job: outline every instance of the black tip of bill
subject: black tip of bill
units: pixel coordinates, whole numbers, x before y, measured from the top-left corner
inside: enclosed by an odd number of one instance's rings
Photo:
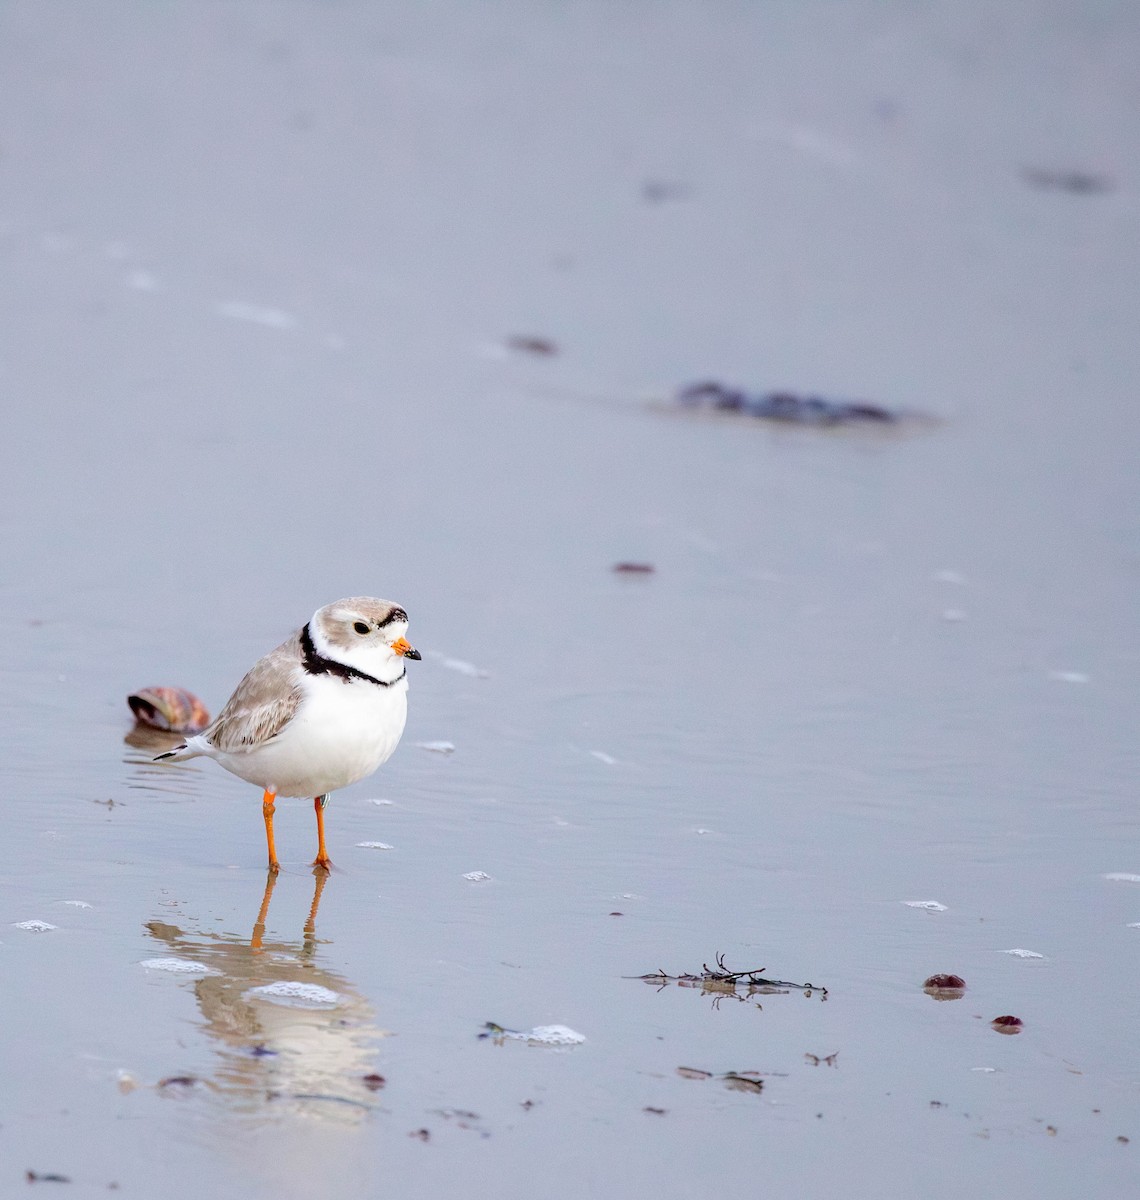
[[[406,652],[405,650],[403,657],[409,659],[418,661],[422,659],[422,656],[419,651],[413,648],[409,648]]]

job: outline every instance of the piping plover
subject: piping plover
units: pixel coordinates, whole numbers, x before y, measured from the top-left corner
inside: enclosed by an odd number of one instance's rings
[[[420,660],[421,656],[405,639],[409,620],[403,608],[389,601],[368,597],[351,597],[320,607],[306,625],[250,668],[212,725],[154,761],[181,761],[199,756],[211,757],[229,772],[264,789],[263,804],[270,872],[279,871],[273,832],[275,797],[314,796],[319,849],[313,866],[330,867],[324,835],[324,811],[331,792],[368,776],[392,755],[404,730],[407,707],[406,659]]]

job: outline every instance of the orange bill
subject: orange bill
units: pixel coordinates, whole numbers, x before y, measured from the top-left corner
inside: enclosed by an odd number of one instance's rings
[[[419,652],[412,647],[402,636],[391,644],[391,649],[398,655],[414,660],[420,660],[421,656]]]

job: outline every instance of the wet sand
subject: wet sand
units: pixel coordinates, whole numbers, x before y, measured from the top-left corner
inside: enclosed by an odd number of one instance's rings
[[[1137,151],[1134,75],[1140,20],[1109,2],[1088,5],[480,6],[408,11],[353,4],[7,6],[0,15],[0,269],[6,750],[0,1195],[17,1194],[29,1172],[68,1177],[67,1196],[313,1196],[688,1197],[696,1194],[1118,1196],[1134,1187],[1140,1125],[1140,1055],[1135,1034],[1140,878],[1137,808]],[[126,694],[151,683],[189,686],[216,712],[246,667],[331,598],[356,592],[393,597],[410,611],[415,646],[406,740],[377,776],[334,796],[327,820],[335,872],[317,895],[311,804],[278,803],[281,875],[267,903],[259,796],[208,762],[161,768],[132,737]],[[736,387],[865,400],[933,418],[899,430],[811,429],[669,412],[672,389],[708,378]],[[828,992],[646,984],[634,975],[698,973],[721,952],[727,965]],[[489,1021],[514,1031],[564,1024],[586,1040],[563,1048],[479,1035]],[[965,997],[940,1004],[921,985],[939,970],[965,978]],[[255,989],[310,984],[308,1008]],[[1016,1037],[990,1027],[1006,1013],[1025,1021]]]

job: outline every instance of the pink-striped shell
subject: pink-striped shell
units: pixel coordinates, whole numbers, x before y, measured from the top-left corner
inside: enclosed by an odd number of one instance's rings
[[[127,697],[127,702],[139,723],[161,730],[187,734],[194,734],[202,731],[209,724],[210,718],[208,711],[199,699],[186,689],[169,687],[152,687],[138,690]]]

